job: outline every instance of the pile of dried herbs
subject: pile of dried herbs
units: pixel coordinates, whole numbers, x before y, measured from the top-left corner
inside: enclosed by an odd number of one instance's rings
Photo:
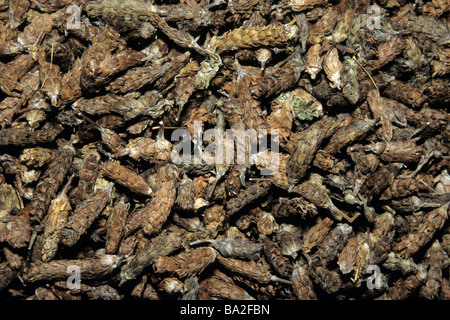
[[[0,0],[0,299],[220,299],[450,299],[449,142],[450,5],[449,1],[361,0],[209,0],[74,0]],[[199,122],[202,130],[215,129],[224,134],[229,130],[264,133],[267,139],[278,137],[279,150],[270,146],[243,162],[173,161],[173,151],[182,143],[171,135],[181,129],[195,137]],[[277,167],[270,175],[260,174],[275,158]],[[196,148],[207,149],[206,142],[196,142]]]

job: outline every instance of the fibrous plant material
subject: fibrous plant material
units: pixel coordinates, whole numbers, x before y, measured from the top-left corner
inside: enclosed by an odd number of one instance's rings
[[[125,226],[129,207],[125,201],[123,197],[117,201],[110,214],[108,218],[106,229],[106,239],[105,248],[107,253],[115,253],[119,246],[122,239],[123,233]]]
[[[70,247],[76,244],[80,238],[88,229],[100,214],[110,200],[112,191],[113,184],[111,183],[98,190],[80,204],[69,217],[65,226],[61,231],[61,242],[65,245]]]
[[[24,281],[29,282],[33,282],[43,280],[62,280],[67,279],[68,275],[70,276],[73,271],[68,267],[75,266],[80,273],[80,278],[89,279],[95,279],[109,274],[116,269],[120,265],[122,258],[118,256],[105,254],[97,257],[73,260],[57,260],[50,262],[36,262],[25,268],[23,276]]]
[[[266,237],[263,240],[263,247],[264,255],[271,265],[280,276],[288,278],[292,273],[293,267],[289,258],[283,255],[283,252],[280,246],[275,242]]]
[[[133,171],[121,165],[117,162],[113,161],[107,161],[102,167],[102,173],[109,178],[126,187],[132,191],[141,194],[150,196],[153,193],[150,187],[144,179]]]
[[[305,263],[297,262],[294,266],[294,268],[291,276],[291,280],[293,284],[293,289],[297,299],[300,300],[317,300],[316,294],[313,288],[313,284],[310,277],[308,269]]]
[[[199,284],[199,291],[198,300],[220,300],[224,299],[237,300],[256,300],[251,295],[233,281],[233,279],[219,271],[215,270],[213,275],[203,280]]]
[[[4,217],[0,220],[0,242],[6,242],[13,247],[17,248],[26,247],[31,238],[32,228],[28,221],[24,220],[17,216],[11,216],[13,215]]]
[[[154,193],[152,198],[147,205],[135,211],[130,215],[125,227],[125,233],[128,234],[141,227],[146,234],[151,234],[158,233],[167,219],[175,202],[176,196],[176,182],[178,174],[177,168],[171,164],[167,164],[160,167],[155,178],[157,179]]]
[[[47,123],[46,128],[35,130],[31,128],[27,127],[9,128],[2,129],[0,132],[0,145],[4,146],[7,145],[34,145],[54,141],[57,136],[63,131],[64,127],[59,124],[54,125],[54,124]]]
[[[323,241],[327,233],[328,233],[333,222],[330,218],[324,218],[323,220],[319,219],[316,224],[309,229],[303,236],[303,244],[302,251],[307,254],[314,248]]]
[[[448,211],[449,203],[447,202],[446,204],[439,207],[429,212],[424,215],[422,220],[417,228],[413,229],[410,233],[403,236],[394,243],[393,248],[394,252],[398,253],[402,258],[407,258],[418,251],[424,244],[431,240],[435,232],[442,228],[445,222],[448,218]]]
[[[238,196],[232,199],[227,204],[227,215],[233,215],[248,204],[257,199],[266,195],[269,189],[270,185],[268,182],[262,182],[250,185],[245,189],[240,192]]]
[[[220,53],[224,51],[255,47],[265,47],[270,46],[275,47],[284,46],[289,42],[291,42],[297,38],[298,34],[298,28],[295,24],[287,25],[278,25],[274,24],[261,27],[255,27],[249,28],[243,27],[233,30],[227,32],[216,39],[212,39],[209,45],[216,50],[216,52]]]
[[[332,117],[328,117],[318,121],[300,133],[296,140],[294,148],[288,162],[287,172],[289,181],[289,188],[291,192],[294,187],[305,175],[313,159],[323,140],[332,135],[337,130],[339,122],[338,120]]]
[[[39,219],[43,218],[52,200],[56,195],[57,190],[61,185],[72,163],[75,154],[75,150],[70,142],[65,141],[61,141],[58,155],[52,161],[36,187],[30,210],[30,214]]]
[[[234,237],[230,238],[208,240],[203,240],[195,241],[189,245],[194,245],[202,243],[211,243],[215,249],[219,251],[222,256],[236,258],[257,260],[262,249],[262,244],[256,243],[251,242],[246,239],[238,237]]]
[[[270,281],[279,281],[283,282],[290,283],[289,281],[275,276],[270,273],[270,265],[263,260],[253,261],[254,260],[246,261],[240,260],[232,258],[224,258],[219,255],[217,258],[218,260],[223,266],[231,271],[257,281],[260,283],[266,283]]]
[[[173,0],[169,1],[111,0],[0,0],[0,299],[63,300],[101,299],[242,300],[287,300],[450,299],[448,273],[450,180],[449,173],[450,132],[448,106],[450,100],[449,1],[281,0]]]
[[[62,190],[60,195],[51,202],[44,222],[45,228],[42,237],[42,261],[46,262],[52,260],[55,256],[58,249],[60,238],[60,232],[65,226],[68,216],[72,209],[67,196],[67,190],[71,183],[73,176],[72,176],[67,183],[64,189]]]
[[[179,277],[183,278],[187,276],[193,276],[197,275],[203,271],[209,265],[214,262],[217,255],[217,252],[213,248],[207,247],[194,249],[188,253],[181,253],[175,256],[171,257],[159,257],[155,262],[155,272],[160,273],[169,272],[167,273],[175,274]]]

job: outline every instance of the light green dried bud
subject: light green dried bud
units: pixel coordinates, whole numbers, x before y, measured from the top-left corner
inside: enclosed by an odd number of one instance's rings
[[[286,102],[290,104],[293,110],[296,117],[300,120],[311,120],[314,118],[319,117],[323,115],[323,107],[321,103],[317,99],[307,92],[301,88],[297,88],[297,89],[280,94],[274,101],[281,101]]]
[[[206,58],[200,65],[200,69],[197,74],[195,80],[195,88],[200,90],[204,90],[208,88],[211,80],[215,77],[218,71],[220,66],[220,62],[215,59],[211,58]]]
[[[389,252],[388,259],[383,263],[383,267],[393,271],[401,271],[403,275],[410,273],[414,273],[417,271],[417,267],[416,263],[413,262],[412,258],[406,259],[404,259],[398,256],[393,252]]]
[[[355,104],[359,101],[359,85],[357,77],[357,73],[358,67],[357,62],[353,58],[346,56],[343,64],[342,81],[343,85],[342,86],[342,91],[344,96],[350,103]]]

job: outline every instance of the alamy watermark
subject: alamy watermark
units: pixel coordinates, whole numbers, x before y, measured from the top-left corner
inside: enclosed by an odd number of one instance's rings
[[[202,122],[195,120],[193,137],[187,129],[177,129],[172,132],[171,139],[172,142],[180,142],[172,148],[171,158],[173,163],[178,164],[243,164],[247,165],[260,164],[261,169],[260,171],[261,175],[273,175],[278,171],[279,165],[279,139],[278,130],[272,129],[269,134],[268,130],[262,129],[257,131],[253,129],[241,130],[243,129],[227,129],[223,131],[214,128],[203,131]]]
[[[67,29],[74,29],[78,30],[81,29],[81,7],[72,4],[66,8],[66,13],[70,14],[66,24]],[[374,4],[369,6],[366,11],[369,16],[367,23],[367,27],[370,29],[381,29],[381,9],[378,5]]]
[[[369,16],[367,22],[367,27],[370,29],[381,29],[381,8],[376,5],[372,5],[367,8],[366,12]]]
[[[70,290],[79,290],[81,287],[81,269],[79,266],[75,265],[69,265],[66,270],[68,274],[70,274],[66,281],[67,288]]]
[[[68,30],[73,29],[77,30],[81,29],[81,9],[79,6],[75,5],[71,5],[66,8],[66,13],[70,14],[69,18],[67,19],[66,26]]]
[[[382,288],[383,284],[384,284],[383,275],[381,272],[380,267],[376,265],[369,265],[367,268],[365,273],[372,273],[372,275],[367,278],[366,281],[367,288],[372,290],[374,289],[378,289]]]

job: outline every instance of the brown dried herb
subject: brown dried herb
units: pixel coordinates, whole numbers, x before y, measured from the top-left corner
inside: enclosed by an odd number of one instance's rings
[[[295,24],[281,25],[273,25],[249,28],[243,27],[229,31],[213,40],[208,44],[219,53],[230,50],[236,50],[240,48],[263,47],[271,46],[276,47],[281,47],[295,40],[298,35],[298,28]]]
[[[310,278],[308,269],[306,264],[302,263],[296,262],[292,273],[291,280],[293,284],[293,290],[295,295],[297,299],[302,300],[317,300],[316,294],[314,290],[313,284]]]
[[[182,243],[182,236],[185,231],[178,230],[174,230],[170,232],[164,231],[152,240],[142,251],[127,262],[121,269],[120,275],[121,283],[122,284],[139,276],[146,267],[152,265],[159,257],[167,255],[181,247]]]
[[[13,247],[18,248],[24,247],[30,242],[31,238],[32,228],[29,222],[21,217],[17,216],[9,215],[1,218],[0,223],[0,242],[6,242]]]
[[[124,197],[121,197],[116,203],[112,209],[110,214],[108,218],[106,229],[106,241],[105,246],[106,252],[112,254],[116,252],[118,248],[123,235],[123,231],[125,227],[126,221],[128,214],[129,205],[125,201]]]
[[[231,271],[242,275],[249,278],[257,281],[261,283],[267,283],[270,281],[277,281],[285,283],[291,283],[287,280],[285,280],[271,274],[270,271],[270,265],[262,259],[255,261],[251,260],[247,261],[230,258],[225,258],[218,255],[217,260],[226,268]]]
[[[39,147],[33,147],[35,148],[30,148],[24,149],[20,156],[20,161],[24,163],[28,166],[35,167],[41,167],[50,162],[54,156],[54,151],[51,149]]]
[[[255,76],[250,79],[250,91],[253,97],[257,98],[266,97],[277,95],[293,86],[299,79],[300,75],[304,68],[304,63],[300,53],[300,50],[297,48],[288,60],[288,61],[278,68],[272,67],[266,68],[262,76]]]
[[[65,177],[72,164],[73,158],[75,154],[75,150],[71,143],[66,141],[60,141],[59,150],[57,155],[50,164],[38,183],[32,201],[30,211],[30,215],[38,219],[42,219],[47,212],[50,203],[55,196]]]
[[[65,245],[70,247],[75,245],[83,234],[87,231],[94,221],[100,214],[110,200],[111,200],[113,184],[112,183],[96,191],[89,197],[77,206],[69,217],[65,226],[61,231],[61,242]]]
[[[422,283],[416,275],[409,275],[406,279],[402,278],[398,279],[395,283],[387,289],[387,293],[380,298],[384,300],[404,300],[408,298],[416,289],[420,287]]]
[[[178,186],[177,192],[177,196],[175,202],[178,208],[187,211],[193,211],[195,208],[195,200],[196,202],[195,196],[196,190],[194,182],[186,175],[184,175]]]
[[[189,252],[177,254],[176,256],[160,257],[155,261],[154,267],[156,273],[162,273],[167,272],[171,274],[176,274],[178,277],[183,278],[189,276],[193,276],[197,275],[203,271],[209,265],[215,261],[217,253],[213,248],[206,247],[194,249]]]
[[[420,296],[426,299],[431,300],[436,298],[439,293],[440,283],[442,279],[442,272],[444,259],[445,255],[444,251],[439,242],[440,241],[435,241],[428,250],[426,254],[424,263],[429,264],[427,272],[427,277],[425,283],[420,290]]]
[[[150,196],[154,193],[144,178],[133,171],[115,161],[106,161],[102,166],[102,173],[109,178],[122,185],[126,187],[132,191],[136,193],[145,195]]]
[[[450,129],[446,106],[450,100],[447,75],[450,71],[447,18],[450,7],[446,1],[435,0],[413,3],[378,0],[378,7],[366,1],[295,0],[291,1],[252,0],[151,2],[108,0],[79,1],[55,0],[0,0],[0,251],[0,292],[4,298],[42,300],[121,299],[386,299],[448,299],[450,288],[447,277],[449,181],[448,164]],[[231,139],[213,154],[207,138],[212,128],[226,136],[257,131],[257,143],[235,144]],[[173,141],[179,130],[186,130],[195,141],[195,153],[183,149],[183,162],[174,164],[172,152],[186,141]],[[69,288],[70,267],[82,266],[80,288]],[[216,162],[217,151],[238,151],[224,163]],[[369,288],[373,266],[381,267],[373,289]]]
[[[399,163],[391,163],[393,164],[388,164],[380,168],[368,177],[363,186],[362,186],[360,191],[362,195],[366,196],[370,198],[378,195],[385,190],[388,185],[391,185],[395,178],[403,167],[403,164]]]
[[[319,265],[326,266],[326,264],[333,260],[337,257],[338,253],[342,251],[348,240],[350,236],[354,229],[349,225],[340,223],[334,228],[330,231],[324,240],[319,246],[314,254],[311,258],[310,265],[314,267]]]
[[[448,217],[448,211],[449,203],[447,202],[446,204],[435,209],[429,212],[424,215],[423,219],[417,228],[413,229],[410,233],[403,236],[399,239],[393,244],[393,248],[394,252],[398,253],[402,258],[407,258],[416,253],[425,243],[429,242],[436,231],[443,227],[444,224]]]
[[[213,274],[213,275],[199,282],[199,289],[198,300],[214,300],[218,299],[221,300],[225,299],[234,300],[255,300],[251,295],[238,285],[229,277],[216,269]]]
[[[319,218],[316,224],[306,231],[303,237],[303,244],[302,251],[307,254],[314,248],[322,242],[329,231],[333,223],[331,219],[327,218],[321,219]]]
[[[269,190],[270,184],[266,182],[260,182],[249,186],[245,189],[239,192],[238,196],[234,198],[227,202],[226,210],[228,215],[233,215],[244,207],[248,204],[257,199],[264,196]]]
[[[64,227],[68,217],[72,209],[67,196],[67,190],[71,183],[73,176],[72,176],[58,197],[51,201],[47,214],[43,222],[45,228],[42,237],[42,261],[46,262],[52,260],[55,256],[58,249],[60,238],[60,232]]]
[[[192,246],[203,243],[211,243],[216,250],[218,250],[223,257],[228,257],[242,259],[246,259],[257,260],[259,257],[263,247],[261,243],[255,243],[243,238],[237,237],[231,237],[233,238],[215,239],[201,240],[193,242],[190,245]]]
[[[80,271],[80,279],[84,279],[86,280],[99,278],[109,274],[115,270],[120,264],[123,258],[113,255],[109,255],[105,254],[97,257],[71,260],[55,260],[51,262],[34,262],[24,268],[22,276],[23,280],[27,282],[34,282],[44,280],[66,280],[72,273],[75,268]]]
[[[304,177],[309,166],[313,160],[314,156],[324,139],[331,136],[338,128],[339,121],[332,117],[326,117],[316,122],[300,133],[297,139],[293,150],[288,162],[288,171],[287,171],[289,182],[289,188],[291,192],[295,185]]]
[[[288,278],[290,277],[293,271],[293,267],[289,259],[282,255],[282,251],[279,245],[275,242],[270,240],[269,238],[265,237],[263,240],[263,248],[264,254],[266,258],[271,265],[278,274],[283,277]]]
[[[41,128],[35,131],[33,128],[22,127],[14,128],[5,128],[0,131],[0,146],[11,145],[16,145],[20,146],[29,145],[34,145],[38,144],[51,142],[55,140],[58,135],[64,130],[63,126],[59,124],[55,124],[48,122]]]
[[[177,168],[172,164],[167,164],[160,167],[157,173],[157,181],[154,190],[153,198],[149,202],[148,204],[136,210],[129,215],[125,228],[125,234],[127,235],[141,227],[145,233],[150,235],[159,232],[168,218],[176,199],[176,186],[178,174]]]

